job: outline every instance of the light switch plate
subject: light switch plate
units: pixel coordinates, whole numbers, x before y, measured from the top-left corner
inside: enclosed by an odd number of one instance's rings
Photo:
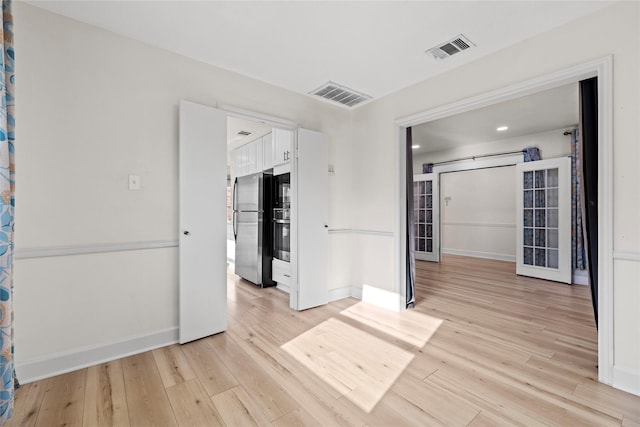
[[[140,190],[140,178],[138,175],[134,175],[130,174],[129,176],[128,174],[128,186],[129,190]]]

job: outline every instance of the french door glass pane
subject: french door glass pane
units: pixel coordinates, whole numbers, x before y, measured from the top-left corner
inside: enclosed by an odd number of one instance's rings
[[[415,225],[415,250],[422,252],[433,252],[433,186],[432,181],[419,181],[414,183],[414,193],[415,213],[414,217]]]
[[[530,171],[523,172],[523,264],[549,268],[558,268],[558,204],[559,200],[558,185],[558,168]]]

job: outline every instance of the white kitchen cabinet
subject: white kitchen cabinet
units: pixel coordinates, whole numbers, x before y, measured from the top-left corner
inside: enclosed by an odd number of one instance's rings
[[[274,128],[272,133],[273,137],[272,139],[273,149],[273,166],[275,166],[290,162],[293,156],[293,131]]]
[[[273,167],[273,133],[270,133],[262,137],[262,153],[263,157],[262,166],[262,171],[274,168]]]
[[[276,282],[280,285],[284,285],[288,289],[291,282],[291,270],[290,263],[288,262],[273,258],[272,263],[272,280]]]
[[[234,170],[234,176],[239,177],[249,175],[263,171],[263,138],[259,138],[232,151],[232,162]]]

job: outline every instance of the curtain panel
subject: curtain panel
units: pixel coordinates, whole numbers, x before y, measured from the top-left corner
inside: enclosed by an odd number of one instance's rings
[[[12,298],[13,279],[14,209],[15,170],[14,153],[15,131],[14,110],[15,106],[14,89],[14,74],[13,19],[10,0],[2,0],[2,44],[3,54],[1,58],[3,62],[0,68],[0,85],[1,89],[0,114],[0,168],[1,172],[0,181],[0,257],[0,370],[2,382],[0,392],[0,425],[12,416],[15,385],[15,380],[13,353],[13,321]]]
[[[576,129],[571,132],[571,151],[572,173],[572,267],[576,270],[587,270],[584,243],[582,207],[582,174],[581,145],[579,135],[579,130]]]

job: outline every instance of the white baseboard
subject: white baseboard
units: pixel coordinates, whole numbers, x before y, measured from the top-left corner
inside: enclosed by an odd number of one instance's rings
[[[449,254],[456,255],[489,259],[505,261],[514,262],[516,261],[516,256],[508,254],[501,254],[486,252],[463,250],[459,249],[447,248],[442,248],[441,252],[445,254]]]
[[[331,302],[339,300],[353,296],[352,295],[352,288],[349,286],[328,290],[328,301]]]
[[[381,289],[364,284],[362,290],[362,301],[393,311],[402,311],[407,307],[404,299],[401,295],[391,291]]]
[[[276,288],[288,294],[290,294],[290,286],[283,284],[278,282]]]
[[[351,297],[361,300],[362,300],[363,292],[361,287],[356,287],[352,286],[351,289]]]
[[[579,285],[584,285],[589,286],[590,283],[589,274],[588,270],[575,270],[573,271],[572,280],[572,284]]]
[[[110,344],[86,348],[70,352],[54,354],[49,357],[24,363],[16,364],[16,374],[19,382],[24,384],[92,366],[173,344],[178,343],[178,327],[153,333]]]
[[[613,366],[613,387],[635,395],[640,396],[640,372],[633,372],[624,368]]]

